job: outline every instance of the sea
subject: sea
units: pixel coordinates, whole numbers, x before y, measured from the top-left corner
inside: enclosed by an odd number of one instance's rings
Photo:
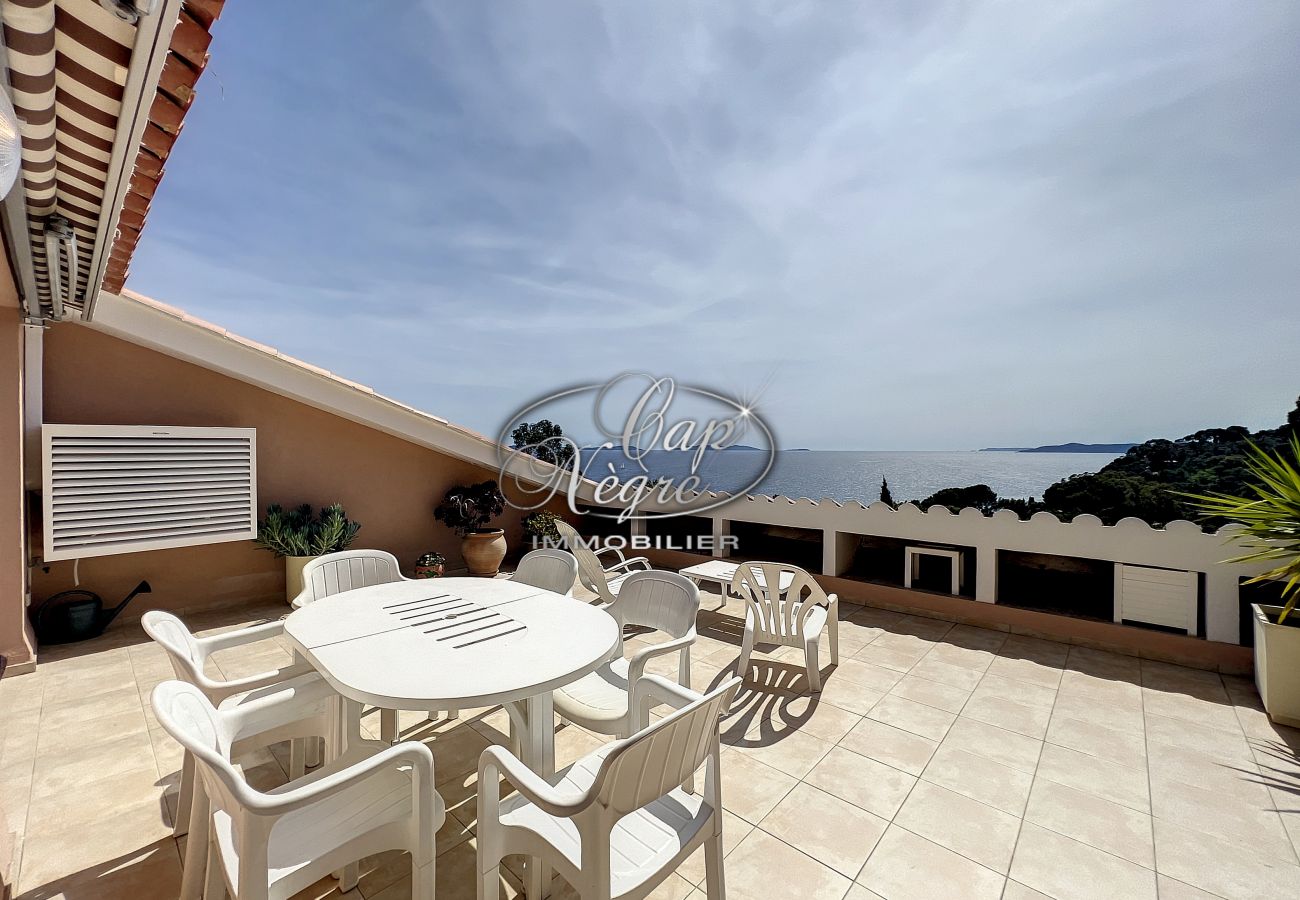
[[[1044,490],[1055,482],[1073,474],[1097,472],[1119,454],[1097,453],[1032,453],[1012,451],[844,451],[784,450],[777,453],[770,472],[747,493],[867,502],[878,500],[882,479],[887,479],[894,501],[922,500],[942,488],[987,484],[1001,497],[1016,498],[1042,497]],[[708,456],[698,470],[706,489],[734,493],[744,490],[765,465],[766,453],[733,449]],[[648,455],[647,464],[651,476],[681,478],[689,473],[689,461],[684,454],[659,451]],[[622,478],[635,474],[635,466],[615,451],[606,451],[583,462],[588,477],[601,478],[611,465]]]

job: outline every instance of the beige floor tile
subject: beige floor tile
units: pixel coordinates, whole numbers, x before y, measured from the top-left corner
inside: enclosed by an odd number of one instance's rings
[[[887,696],[881,700],[867,713],[867,717],[936,741],[942,740],[955,718],[953,714],[900,697]]]
[[[859,883],[889,900],[935,900],[939,898],[961,898],[965,900],[995,900],[1001,896],[1005,880],[1003,876],[941,846],[892,824],[876,847],[858,878]]]
[[[1140,683],[1140,660],[1136,657],[1079,646],[1072,646],[1068,657],[1066,667],[1072,670],[1104,678],[1130,681],[1135,684]]]
[[[44,727],[39,729],[37,751],[40,755],[57,754],[74,748],[94,746],[118,740],[128,735],[148,731],[148,721],[144,710],[140,705],[123,709],[107,716],[89,719],[80,727]]]
[[[1016,881],[1054,897],[1077,898],[1081,900],[1114,900],[1121,897],[1130,900],[1157,900],[1155,872],[1027,821],[1022,828],[1011,869],[1011,877]]]
[[[956,665],[938,659],[926,657],[909,670],[909,674],[946,684],[972,692],[983,676],[983,671]]]
[[[144,834],[159,836],[157,830],[170,828],[171,820],[163,805],[163,791],[156,772],[151,766],[147,769],[123,772],[81,783],[71,790],[33,795],[29,811],[30,822],[29,835],[47,832],[67,832],[79,826],[116,818],[145,829]]]
[[[1123,805],[1040,778],[1034,782],[1025,814],[1025,820],[1147,868],[1155,868],[1151,816]]]
[[[34,771],[33,796],[39,796],[66,792],[89,782],[130,771],[147,770],[152,774],[157,772],[151,741],[148,732],[134,732],[116,739],[46,754],[37,758]]]
[[[1222,900],[1218,896],[1171,878],[1162,874],[1157,874],[1157,887],[1160,900]]]
[[[855,654],[853,658],[879,666],[905,673],[915,666],[929,651],[929,647],[903,647],[879,645],[873,642]]]
[[[34,830],[30,823],[24,842],[24,850],[19,879],[20,894],[73,875],[78,881],[88,870],[100,871],[120,865],[128,858],[133,858],[143,849],[170,840],[170,829],[157,809],[145,804],[128,808],[108,819],[76,825],[61,831]]]
[[[932,783],[921,781],[914,788],[894,819],[894,823],[908,830],[1002,874],[1008,871],[1020,826],[1020,818]]]
[[[962,716],[1037,739],[1041,739],[1045,736],[1051,713],[1050,707],[1033,706],[988,695],[980,696],[978,689],[975,694],[962,710]]]
[[[1108,702],[1113,704],[1140,707],[1142,699],[1141,687],[1135,680],[1097,675],[1068,668],[1063,673],[1058,693],[1062,696],[1084,698]]]
[[[881,896],[857,883],[851,885],[848,892],[845,896],[844,900],[886,900]],[[701,893],[698,900],[707,900]],[[693,897],[689,900],[697,900],[698,899]]]
[[[1226,762],[1253,761],[1251,750],[1241,731],[1232,732],[1180,719],[1173,719],[1149,713],[1145,716],[1147,741],[1151,743],[1176,747],[1204,754]]]
[[[839,666],[835,668],[831,677],[849,681],[879,692],[886,693],[897,684],[903,675],[893,669],[875,665],[858,659],[843,659]]]
[[[956,748],[940,745],[921,777],[925,780],[937,784],[1008,813],[1018,816],[1023,812],[1032,781],[1032,775]]]
[[[1111,801],[1144,813],[1150,813],[1150,797],[1146,770],[1130,768],[1079,752],[1052,744],[1045,744],[1040,759],[1037,776]]]
[[[97,720],[109,718],[123,712],[143,710],[142,701],[133,682],[129,682],[91,698],[43,708],[40,725],[40,729],[98,729]]]
[[[885,696],[882,692],[849,681],[830,679],[824,681],[822,690],[817,696],[821,702],[830,704],[857,715],[864,715]]]
[[[776,886],[794,886],[799,897],[805,900],[841,900],[851,883],[849,879],[760,829],[753,830],[726,858],[726,884],[728,897],[734,900],[771,900]]]
[[[1068,718],[1119,731],[1124,731],[1141,735],[1145,728],[1141,700],[1115,701],[1067,693],[1063,687],[1053,708],[1053,717]]]
[[[760,828],[790,845],[803,850],[848,878],[854,878],[888,825],[888,821],[806,783],[796,786],[760,824]]]
[[[1028,659],[1009,658],[1000,656],[991,663],[985,675],[993,675],[1032,684],[1053,688],[1059,687],[1062,675],[1062,669]]]
[[[1005,677],[987,672],[973,693],[975,698],[994,697],[1030,706],[1051,708],[1055,702],[1057,694],[1056,688]]]
[[[1042,741],[969,718],[958,717],[944,739],[943,746],[959,749],[1030,774],[1036,770],[1042,746]]]
[[[971,649],[942,642],[936,645],[927,656],[928,659],[981,672],[985,672],[996,656],[988,650]]]
[[[1143,705],[1147,714],[1185,720],[1192,723],[1225,731],[1231,734],[1241,734],[1241,726],[1237,719],[1235,709],[1225,700],[1219,703],[1209,702],[1202,699],[1181,694],[1172,694],[1148,690],[1143,691]]]
[[[112,860],[74,872],[68,876],[36,882],[39,886],[25,889],[23,900],[120,900],[175,900],[180,891],[181,863],[174,839],[166,838],[144,848],[123,854]]]
[[[810,784],[885,819],[893,817],[916,782],[915,777],[899,770],[837,746],[812,771],[805,780]],[[727,801],[724,793],[724,806]]]
[[[1242,846],[1246,850],[1265,855],[1275,856],[1287,862],[1296,862],[1296,854],[1272,799],[1262,805],[1240,800],[1222,792],[1191,785],[1167,776],[1157,770],[1151,776],[1153,814],[1158,818],[1169,820]]]
[[[1161,874],[1225,898],[1256,898],[1269,897],[1284,898],[1300,896],[1300,867],[1277,859],[1247,852],[1239,846],[1166,820],[1156,819],[1154,823],[1157,869]]]
[[[868,718],[863,718],[839,743],[840,747],[914,775],[920,775],[929,761],[938,744],[934,741]]]
[[[1247,762],[1227,763],[1205,755],[1180,748],[1151,743],[1148,748],[1150,771],[1169,779],[1213,791],[1259,807],[1267,806],[1270,802],[1267,789],[1257,767]]]
[[[959,713],[971,695],[970,691],[911,675],[907,675],[900,680],[890,692],[892,696],[897,696],[940,709],[950,713]]]
[[[790,731],[778,737],[752,742],[748,740],[732,745],[735,750],[798,779],[802,779],[834,747],[832,743],[795,731]]]
[[[753,825],[759,823],[797,783],[796,779],[730,748],[724,748],[721,760],[723,807]]]
[[[1046,738],[1047,742],[1072,749],[1132,768],[1146,767],[1147,757],[1146,742],[1141,731],[1113,729],[1094,722],[1071,718],[1057,710],[1049,722]]]

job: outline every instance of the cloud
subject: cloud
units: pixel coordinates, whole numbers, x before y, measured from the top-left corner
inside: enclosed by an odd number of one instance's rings
[[[466,425],[494,433],[507,413],[548,388],[638,369],[752,397],[789,444],[814,447],[937,448],[1174,436],[1208,424],[1275,424],[1293,399],[1300,218],[1300,56],[1300,9],[1290,3],[1015,3],[397,4],[360,18],[353,4],[323,1],[310,21],[273,3],[228,8],[217,30],[212,70],[167,170],[130,285]]]

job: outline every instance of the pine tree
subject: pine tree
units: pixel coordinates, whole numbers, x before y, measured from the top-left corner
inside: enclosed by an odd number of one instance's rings
[[[892,495],[888,486],[887,479],[882,477],[882,483],[879,497],[880,501],[894,507],[894,502]]]

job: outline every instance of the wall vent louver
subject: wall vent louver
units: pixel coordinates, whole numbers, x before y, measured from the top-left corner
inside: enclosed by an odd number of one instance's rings
[[[44,559],[54,561],[252,539],[257,529],[255,429],[151,426],[44,425],[43,430],[43,499]]]

